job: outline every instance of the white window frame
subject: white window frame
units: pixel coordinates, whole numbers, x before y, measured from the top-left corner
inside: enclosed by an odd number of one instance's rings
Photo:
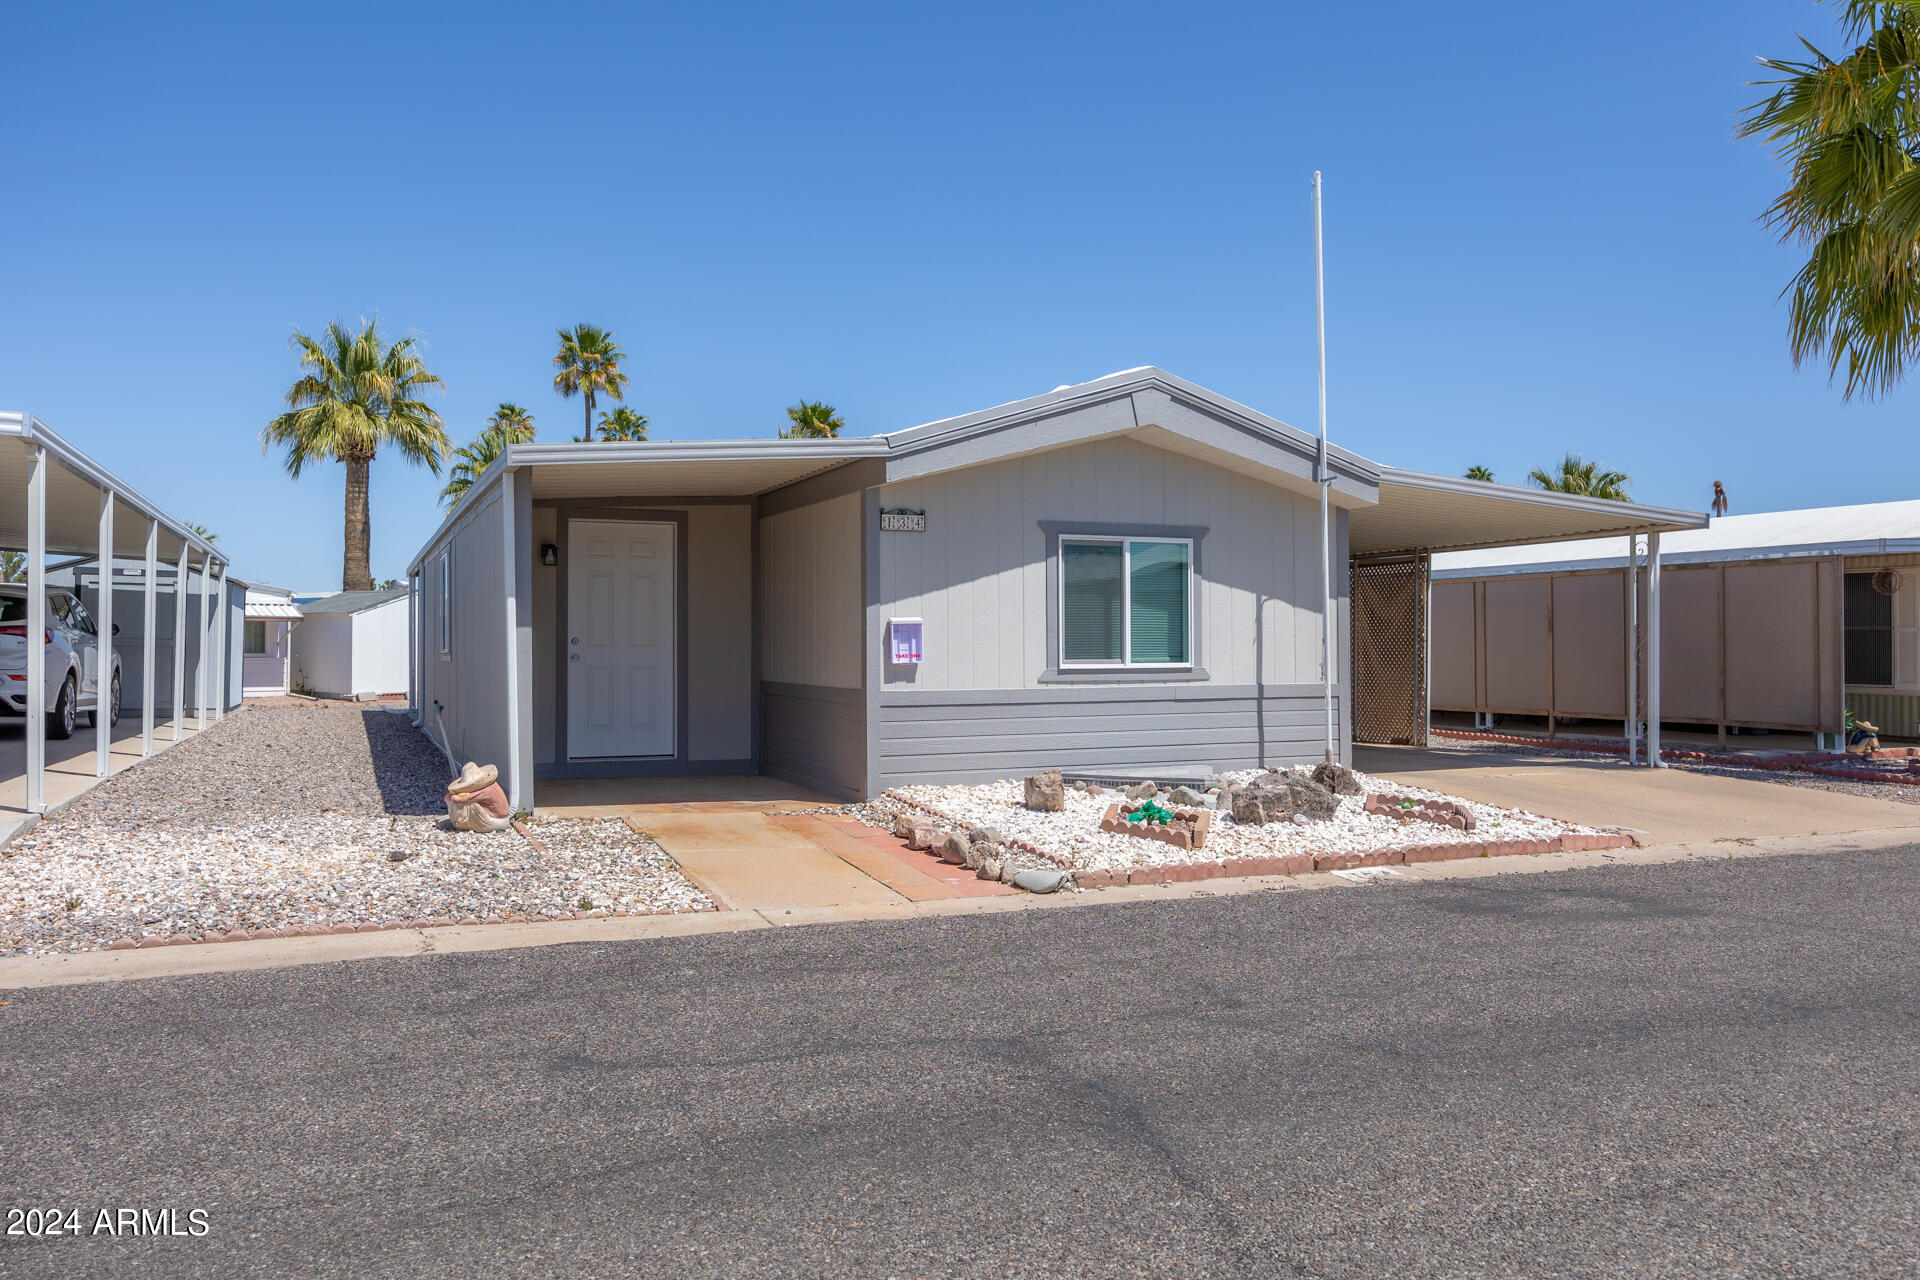
[[[1188,537],[1141,535],[1058,534],[1056,622],[1059,648],[1059,671],[1108,670],[1187,671],[1196,669],[1194,628],[1196,603],[1195,540]],[[1136,543],[1177,544],[1185,546],[1188,577],[1186,600],[1186,661],[1167,663],[1133,662],[1131,655],[1131,574],[1132,546]],[[1065,550],[1069,543],[1120,545],[1122,549],[1122,656],[1121,662],[1076,660],[1066,659],[1067,635],[1065,606],[1068,592],[1065,565]]]
[[[440,552],[440,585],[438,614],[439,652],[442,657],[449,657],[451,653],[452,629],[451,620],[452,583],[450,553],[450,545]]]
[[[265,619],[243,619],[243,638],[242,653],[243,657],[269,657],[275,647],[270,639],[269,622]],[[257,623],[261,629],[261,648],[257,650],[247,647],[248,629]]]

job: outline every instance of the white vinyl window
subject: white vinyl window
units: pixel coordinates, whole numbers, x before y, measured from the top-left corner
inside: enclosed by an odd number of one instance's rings
[[[243,633],[243,654],[247,656],[265,656],[267,652],[267,624],[265,620],[250,619],[245,621]]]
[[[451,604],[452,584],[450,564],[450,548],[442,550],[439,565],[439,606],[438,611],[439,651],[443,656],[451,653]]]
[[[1061,668],[1188,668],[1192,666],[1192,542],[1188,539],[1111,537],[1062,535],[1059,542],[1059,615],[1060,659]]]

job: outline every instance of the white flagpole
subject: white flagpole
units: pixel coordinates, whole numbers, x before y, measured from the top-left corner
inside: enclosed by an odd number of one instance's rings
[[[1319,423],[1317,476],[1320,507],[1320,543],[1323,586],[1323,695],[1325,715],[1325,759],[1331,763],[1339,758],[1333,688],[1333,609],[1329,496],[1331,477],[1328,460],[1326,354],[1322,217],[1322,180],[1320,172],[1316,170],[1312,183],[1314,227]]]

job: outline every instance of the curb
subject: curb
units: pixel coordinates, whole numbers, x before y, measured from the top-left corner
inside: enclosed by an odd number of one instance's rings
[[[588,920],[674,915],[705,914],[702,909],[692,908],[663,911],[594,909],[589,911],[519,914],[456,918],[449,917],[319,925],[297,925],[255,930],[210,931],[204,934],[172,934],[117,938],[97,950],[118,951],[174,946],[393,931]]]
[[[1129,885],[1182,883],[1209,879],[1296,875],[1346,869],[1468,859],[1594,851],[1632,847],[1637,843],[1631,835],[1603,833],[1599,834],[1570,834],[1550,839],[1455,842],[1313,855],[1305,854],[1254,856],[1207,862],[1121,869],[1079,870],[1074,873],[1075,884],[1084,890]]]

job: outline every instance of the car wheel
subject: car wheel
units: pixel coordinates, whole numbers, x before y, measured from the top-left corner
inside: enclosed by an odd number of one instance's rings
[[[73,677],[70,673],[62,684],[54,709],[48,715],[47,736],[52,739],[63,740],[70,738],[74,731],[76,721],[75,698],[76,685]]]
[[[113,677],[110,690],[110,700],[108,706],[109,726],[116,726],[121,718],[121,677],[117,671]],[[96,709],[91,714],[90,723],[96,728],[99,724],[100,711]]]

